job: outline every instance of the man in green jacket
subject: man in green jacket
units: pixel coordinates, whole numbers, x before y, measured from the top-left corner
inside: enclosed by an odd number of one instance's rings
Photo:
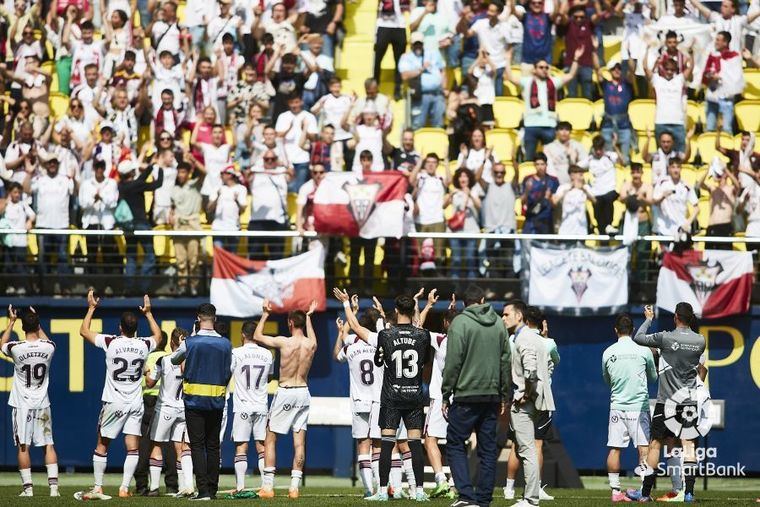
[[[465,310],[455,318],[449,327],[447,353],[442,382],[443,410],[448,420],[447,441],[447,458],[460,499],[452,505],[459,507],[490,505],[494,488],[497,451],[496,435],[499,413],[504,414],[511,396],[510,351],[506,329],[502,321],[490,305],[484,303],[484,290],[471,285],[464,293]],[[478,455],[480,459],[478,486],[473,488],[468,465],[465,442],[474,430],[477,435]]]

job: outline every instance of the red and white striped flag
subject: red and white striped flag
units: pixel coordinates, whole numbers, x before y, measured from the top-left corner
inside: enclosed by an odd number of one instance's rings
[[[408,179],[399,171],[365,172],[361,178],[351,172],[329,172],[314,194],[314,207],[313,211],[316,231],[320,233],[331,234],[353,237],[360,236],[364,238],[391,237],[401,237],[403,233],[405,196],[408,186]]]
[[[218,247],[214,249],[213,276],[210,288],[210,301],[221,315],[245,318],[262,314],[262,303],[265,298],[270,300],[275,312],[282,313],[298,309],[307,310],[312,300],[318,301],[318,310],[324,310],[326,306],[323,261],[323,248],[317,243],[317,247],[297,256],[271,261],[254,261],[243,258]]]
[[[711,250],[703,251],[688,250],[680,255],[668,252],[664,256],[662,266],[659,272],[657,287],[657,306],[673,313],[677,303],[683,301],[691,304],[698,317],[705,318],[717,318],[744,313],[749,310],[751,290],[753,282],[753,264],[751,252]]]

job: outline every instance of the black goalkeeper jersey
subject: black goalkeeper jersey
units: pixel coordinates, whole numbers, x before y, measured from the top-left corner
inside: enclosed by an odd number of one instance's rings
[[[378,346],[376,354],[376,362],[381,361],[384,366],[383,382],[381,396],[381,405],[385,405],[403,408],[414,408],[424,404],[423,389],[423,368],[431,342],[431,338],[428,331],[409,324],[402,324],[381,331],[378,336]]]

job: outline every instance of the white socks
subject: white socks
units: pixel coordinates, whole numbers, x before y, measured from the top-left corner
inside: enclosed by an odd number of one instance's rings
[[[402,465],[403,463],[400,454],[393,454],[392,457],[390,474],[389,481],[390,486],[393,488],[394,492],[399,491],[402,487]]]
[[[131,482],[138,463],[139,457],[139,450],[129,450],[124,462],[123,476],[121,485],[121,489],[128,489]]]
[[[373,450],[372,457],[371,465],[372,471],[373,483],[379,487],[380,482],[379,477],[379,466],[380,452],[374,452]]]
[[[19,470],[22,482],[23,490],[31,489],[33,487],[32,478],[31,467],[26,469],[21,469]]]
[[[258,453],[258,469],[262,482],[263,482],[265,464],[264,459],[264,454],[265,453],[262,452]]]
[[[188,450],[182,452],[181,458],[182,472],[184,476],[185,482],[185,489],[190,490],[194,490],[193,471],[193,464],[191,456],[191,452]]]
[[[159,489],[160,480],[161,472],[163,465],[163,459],[158,459],[150,458],[149,461],[150,485],[150,490],[154,491]]]
[[[103,483],[103,479],[107,464],[107,455],[102,455],[94,452],[93,457],[93,463],[94,485],[97,488],[102,488]]]
[[[245,475],[248,467],[247,458],[247,454],[239,454],[234,457],[234,466],[236,482],[236,488],[239,492],[244,489]]]
[[[175,467],[177,471],[178,481],[178,487],[179,491],[184,491],[186,488],[185,483],[185,479],[182,467],[182,462],[178,459],[175,463]]]
[[[619,473],[608,473],[608,477],[610,488],[611,488],[613,492],[618,491],[620,491],[621,486],[620,484],[620,480]]]
[[[409,451],[403,453],[402,458],[402,467],[408,483],[409,485],[409,494],[413,499],[416,495],[416,481],[412,464],[412,453]]]
[[[300,488],[303,472],[299,470],[292,470],[291,475],[291,479],[290,490],[297,490]]]
[[[443,472],[436,472],[435,475],[435,480],[436,484],[439,484],[446,483],[448,479],[447,478],[446,474]]]
[[[275,467],[264,467],[264,475],[262,481],[262,487],[266,489],[273,489],[274,483],[275,471]]]
[[[367,454],[358,455],[359,474],[363,485],[366,491],[371,493],[373,491],[372,476],[372,470],[371,455]]]
[[[46,466],[49,488],[50,486],[51,493],[58,491],[58,466],[56,462],[52,464],[47,464]]]
[[[506,483],[506,489],[512,491],[514,491],[514,487],[515,481],[516,480],[507,478]]]

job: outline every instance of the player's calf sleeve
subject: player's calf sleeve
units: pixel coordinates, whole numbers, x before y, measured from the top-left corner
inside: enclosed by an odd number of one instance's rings
[[[107,455],[94,452],[93,457],[93,463],[94,485],[96,487],[102,487],[104,474],[106,469],[107,463]]]
[[[19,470],[22,483],[23,490],[25,490],[33,487],[31,468],[27,468],[25,469],[21,469]]]
[[[236,489],[239,491],[244,489],[245,475],[248,467],[247,458],[247,454],[239,454],[234,456],[234,466],[236,482]]]
[[[608,473],[608,479],[610,487],[612,491],[620,491],[621,486],[620,481],[619,472],[615,473]]]
[[[46,467],[49,487],[53,488],[58,488],[58,466],[56,462],[52,464],[47,464]]]
[[[357,458],[359,469],[359,473],[362,484],[367,492],[372,492],[373,488],[372,483],[372,472],[371,455],[367,454],[360,454]]]
[[[402,488],[402,481],[403,463],[402,459],[401,454],[392,454],[391,462],[391,466],[389,476],[389,484],[394,490]]]
[[[643,479],[642,488],[642,496],[646,497],[651,496],[651,492],[655,482],[655,475],[654,471],[650,468],[646,471],[650,473],[644,475]]]
[[[159,488],[161,471],[163,466],[163,459],[158,459],[150,458],[149,461],[150,487],[150,491],[158,490]]]
[[[139,452],[136,448],[135,450],[129,450],[126,457],[124,462],[122,483],[121,486],[122,489],[128,489],[134,475],[139,459]]]
[[[396,442],[395,437],[383,437],[381,443],[381,449],[379,463],[379,472],[380,486],[386,488],[388,484],[391,467],[391,455]]]
[[[411,457],[413,472],[415,480],[415,484],[419,485],[421,489],[424,483],[424,449],[421,440],[410,440],[409,445],[411,453]]]
[[[182,470],[185,480],[185,488],[189,490],[194,489],[193,482],[193,472],[194,472],[192,459],[190,450],[184,450],[181,455]]]
[[[178,487],[180,491],[184,491],[186,489],[184,473],[183,472],[181,460],[181,454],[175,462],[175,468],[177,472],[178,480]]]
[[[264,473],[262,481],[262,487],[270,489],[273,488],[275,473],[275,467],[264,467]]]
[[[670,456],[667,460],[667,471],[670,476],[672,484],[673,491],[680,491],[683,487],[683,465],[681,456]]]
[[[263,481],[265,463],[264,456],[265,458],[265,456],[263,452],[259,452],[261,453],[258,453],[258,470],[260,475]]]
[[[412,450],[402,453],[403,472],[406,477],[410,487],[409,489],[416,488],[417,483],[416,478],[414,474],[414,469],[413,465]],[[410,439],[410,450],[411,448],[411,441]]]
[[[683,465],[683,473],[685,481],[685,493],[693,495],[696,481],[699,471],[697,462],[691,461],[687,462],[685,461]]]

